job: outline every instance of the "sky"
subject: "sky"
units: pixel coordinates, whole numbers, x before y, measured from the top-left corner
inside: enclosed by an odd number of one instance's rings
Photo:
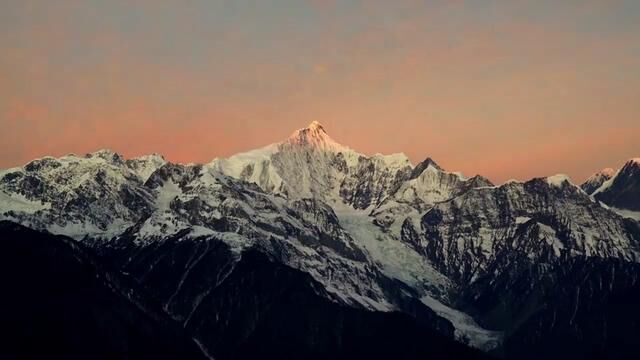
[[[1,0],[0,5],[0,168],[17,166],[44,155],[82,154],[106,147],[130,157],[158,152],[174,162],[205,162],[279,141],[314,120],[321,122],[335,140],[365,154],[405,152],[415,164],[430,156],[447,169],[470,175],[481,174],[496,182],[565,173],[577,182],[603,167],[619,167],[629,158],[640,156],[640,0],[397,0],[263,0],[257,1],[169,0]]]

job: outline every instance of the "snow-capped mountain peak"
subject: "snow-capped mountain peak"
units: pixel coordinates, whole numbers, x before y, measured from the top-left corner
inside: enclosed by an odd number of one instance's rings
[[[612,180],[619,177],[624,178],[635,178],[640,177],[640,158],[633,158],[628,160],[612,177]]]
[[[546,182],[550,185],[560,187],[567,183],[571,185],[573,185],[569,176],[565,174],[555,174],[557,175],[550,176],[546,178]]]
[[[350,150],[349,148],[338,143],[329,136],[322,124],[317,121],[312,121],[307,127],[296,130],[291,135],[284,143],[285,144],[309,147],[326,151],[331,151],[338,152]]]
[[[427,157],[427,158],[416,166],[413,171],[411,175],[411,179],[414,179],[420,176],[424,171],[430,167],[436,170],[440,171],[444,171],[444,169],[437,164],[431,157]]]
[[[610,177],[614,175],[615,174],[615,170],[611,168],[606,168],[597,173],[598,174],[600,174],[605,175]]]
[[[324,128],[320,122],[314,120],[309,124],[308,129],[325,132]]]
[[[593,194],[595,191],[603,185],[603,183],[612,178],[615,174],[615,170],[611,168],[606,168],[597,172],[588,178],[581,186],[584,191],[589,194]]]

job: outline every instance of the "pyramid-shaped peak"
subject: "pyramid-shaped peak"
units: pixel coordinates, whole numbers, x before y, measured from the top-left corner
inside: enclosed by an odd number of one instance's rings
[[[314,131],[321,131],[326,133],[326,132],[323,126],[320,122],[314,120],[308,125],[307,129]]]
[[[290,138],[297,138],[303,136],[328,136],[324,127],[320,122],[316,121],[312,121],[308,126],[294,131]]]
[[[412,179],[414,179],[420,176],[426,169],[430,167],[438,171],[444,171],[444,169],[437,164],[431,157],[427,157],[425,160],[420,163],[414,168],[410,177]]]
[[[585,182],[585,184],[590,182],[595,183],[601,183],[601,182],[609,179],[614,176],[616,171],[614,169],[610,168],[605,168],[590,176]]]
[[[438,170],[443,171],[445,170],[437,164],[431,157],[427,157],[420,165],[424,166],[425,168],[430,166],[433,167]]]
[[[348,148],[339,144],[329,137],[323,125],[317,121],[312,121],[307,127],[297,130],[287,139],[286,143],[292,145],[306,146],[327,151],[343,151],[348,149]]]

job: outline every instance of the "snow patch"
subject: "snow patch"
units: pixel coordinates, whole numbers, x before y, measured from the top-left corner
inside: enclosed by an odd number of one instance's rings
[[[142,243],[158,237],[175,235],[180,231],[189,227],[189,225],[178,221],[173,214],[167,212],[162,213],[157,213],[145,221],[138,232],[140,238],[136,239],[136,243]]]
[[[549,226],[538,222],[538,226],[540,230],[539,235],[544,238],[547,243],[552,246],[555,255],[559,257],[561,254],[561,250],[565,248],[564,244],[558,239],[555,230]]]
[[[602,185],[590,195],[593,196],[594,196],[599,193],[603,192],[609,188],[610,188],[616,178],[618,174],[617,172],[614,176],[602,183]]]
[[[565,183],[567,183],[571,184],[571,180],[569,176],[565,174],[558,174],[546,178],[546,182],[550,185],[558,187],[562,187]]]
[[[128,161],[134,166],[130,166],[131,170],[138,175],[143,182],[146,182],[153,173],[158,169],[166,164],[168,162],[161,155],[157,154],[152,154],[135,158]]]
[[[472,317],[460,311],[447,306],[430,296],[425,296],[421,298],[422,303],[429,307],[440,316],[450,321],[453,325],[455,329],[455,335],[456,339],[470,346],[484,351],[488,351],[496,348],[501,345],[503,337],[503,333],[499,331],[493,331],[482,328]]]
[[[396,153],[388,155],[384,155],[379,153],[373,154],[373,158],[379,159],[388,167],[392,169],[400,169],[408,166],[409,167],[414,168],[408,157],[403,153]]]
[[[269,160],[273,154],[277,152],[279,144],[271,144],[262,148],[249,151],[234,155],[226,159],[218,158],[214,159],[210,164],[221,172],[232,177],[239,178],[242,172],[247,165]]]
[[[458,177],[463,181],[469,180],[468,179],[468,178],[464,176],[465,175],[461,172],[450,172],[450,174],[456,175]]]
[[[443,296],[452,285],[446,277],[429,265],[425,258],[404,243],[394,238],[389,234],[384,232],[372,222],[372,218],[368,216],[366,211],[355,210],[345,205],[336,205],[334,209],[342,227],[352,236],[359,247],[366,250],[374,262],[380,266],[384,274],[390,277],[401,281],[417,289],[423,289],[435,296]]]
[[[612,210],[621,216],[627,218],[633,219],[639,221],[640,221],[640,211],[634,211],[612,207],[610,209]]]
[[[602,170],[597,174],[608,176],[610,177],[613,176],[615,174],[615,170],[611,168],[606,168]]]
[[[510,179],[506,181],[500,186],[505,185],[511,184],[515,183],[520,184],[522,183],[522,181],[515,179]]]
[[[210,237],[214,237],[226,243],[235,254],[239,254],[245,249],[251,246],[254,242],[236,233],[226,232],[220,232],[201,226],[192,226],[190,232],[188,236],[191,238]]]
[[[3,191],[0,191],[0,214],[3,214],[9,211],[19,212],[27,214],[33,214],[37,212],[42,210],[46,210],[51,208],[51,204],[38,201],[33,201],[28,199],[24,196],[20,194],[16,193],[7,194]]]
[[[50,232],[54,234],[67,236],[79,241],[87,237],[95,239],[110,239],[121,234],[132,225],[132,223],[121,219],[115,219],[106,230],[100,228],[94,225],[89,223],[69,222],[63,225],[55,224],[50,225],[47,229]]]
[[[157,208],[157,210],[164,211],[170,210],[170,205],[172,201],[183,193],[179,186],[172,181],[173,180],[169,180],[164,183],[162,187],[158,189],[158,196],[155,203]]]

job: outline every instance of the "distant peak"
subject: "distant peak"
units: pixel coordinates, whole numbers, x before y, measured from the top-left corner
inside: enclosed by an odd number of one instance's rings
[[[473,185],[473,187],[492,187],[496,185],[488,179],[480,175],[475,175],[475,176],[470,179],[470,180]]]
[[[606,182],[615,176],[615,170],[611,168],[606,168],[599,171],[587,178],[585,182],[579,186],[588,194],[592,194],[596,191]]]
[[[636,158],[629,159],[627,162],[627,165],[640,165],[640,157]]]
[[[637,174],[640,169],[640,158],[632,158],[627,161],[619,171],[619,174],[623,174],[627,176],[631,174]]]
[[[610,168],[604,168],[597,174],[605,175],[610,177],[614,175],[615,171],[614,169]]]
[[[327,133],[325,129],[321,123],[317,121],[312,121],[307,127],[296,130],[291,136],[292,139],[297,137],[304,136],[308,137],[310,136],[317,137],[326,136],[328,137]]]
[[[422,165],[426,167],[425,168],[430,166],[436,168],[437,170],[444,171],[444,169],[437,164],[432,158],[428,157],[428,158],[424,160],[421,164],[424,164]]]
[[[427,158],[418,164],[414,169],[410,177],[412,179],[419,177],[424,171],[430,167],[436,170],[440,171],[444,171],[444,169],[437,164],[432,158],[428,157]]]
[[[620,170],[619,173],[620,174],[625,176],[636,175],[640,172],[640,158],[633,158],[628,160]]]
[[[597,182],[603,180],[607,180],[611,178],[615,174],[615,170],[611,168],[605,168],[590,176],[585,182],[587,183],[590,182]]]

